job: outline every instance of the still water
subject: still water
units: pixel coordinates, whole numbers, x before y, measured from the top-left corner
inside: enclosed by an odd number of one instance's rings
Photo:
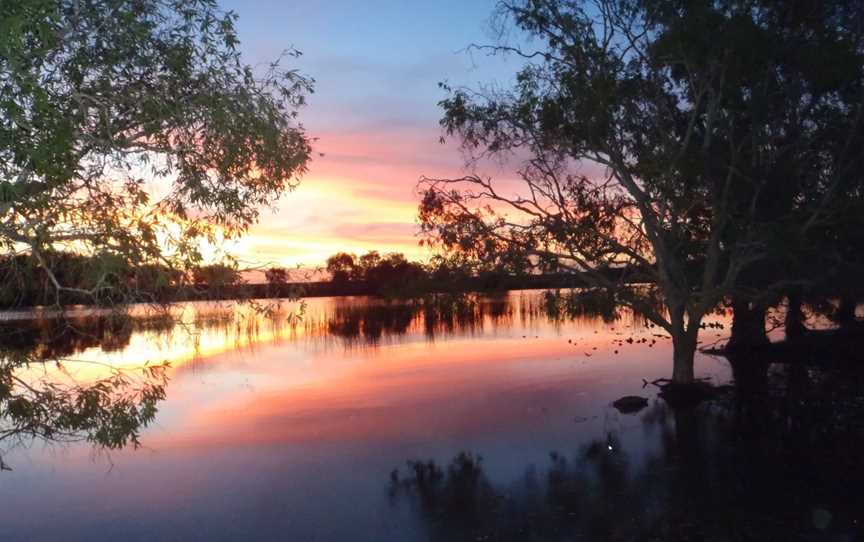
[[[140,446],[109,450],[76,439],[0,438],[3,464],[12,470],[0,472],[0,540],[370,540],[682,540],[859,539],[862,519],[861,419],[826,426],[819,410],[788,391],[824,378],[766,363],[757,370],[756,382],[781,381],[780,391],[749,402],[746,393],[693,408],[671,410],[648,382],[671,373],[671,345],[661,333],[625,311],[606,321],[598,317],[558,318],[545,314],[541,293],[515,292],[476,299],[449,310],[363,298],[310,299],[300,320],[289,315],[297,307],[287,302],[271,314],[231,305],[189,304],[177,309],[178,324],[139,317],[137,325],[121,333],[99,327],[52,343],[38,326],[15,339],[17,351],[30,347],[46,361],[18,369],[21,380],[86,385],[121,371],[167,362],[165,395],[152,422],[139,435]],[[734,379],[727,359],[699,354],[696,374],[720,385]],[[626,394],[647,397],[648,407],[625,415],[610,404]],[[705,345],[722,338],[728,318],[718,315],[700,337]]]

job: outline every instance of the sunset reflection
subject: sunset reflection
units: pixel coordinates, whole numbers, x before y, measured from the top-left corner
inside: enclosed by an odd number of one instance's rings
[[[493,295],[473,295],[435,303],[427,300],[397,301],[358,297],[309,299],[301,320],[290,317],[296,307],[288,302],[269,316],[246,304],[188,303],[174,312],[177,324],[156,326],[140,308],[127,335],[106,333],[104,325],[78,326],[111,341],[68,344],[62,370],[52,365],[26,368],[44,378],[95,380],[120,367],[132,368],[162,360],[170,362],[165,400],[159,403],[155,422],[141,431],[141,448],[96,453],[85,444],[51,448],[12,448],[3,457],[15,470],[3,475],[31,480],[14,498],[15,506],[30,506],[43,499],[49,486],[39,480],[63,480],[75,491],[59,491],[51,500],[65,511],[110,500],[121,517],[150,504],[157,517],[202,514],[228,530],[216,517],[247,502],[261,502],[262,492],[277,491],[282,497],[258,508],[268,515],[268,521],[299,537],[329,531],[334,539],[348,536],[349,526],[359,522],[372,539],[392,539],[374,521],[382,513],[410,531],[421,526],[399,509],[389,510],[385,490],[392,471],[414,458],[432,459],[443,465],[463,449],[481,454],[488,485],[505,484],[524,475],[527,465],[547,465],[550,451],[573,451],[600,441],[627,448],[637,466],[642,455],[658,453],[669,432],[652,429],[652,417],[663,405],[650,381],[668,373],[669,341],[633,313],[621,309],[607,322],[600,315],[550,316],[543,292],[524,291]],[[721,385],[732,377],[727,362],[702,354],[697,360],[697,374]],[[648,397],[650,408],[636,415],[624,415],[610,404],[626,394]],[[319,502],[337,503],[347,520],[331,524]],[[725,332],[719,325],[702,333],[706,344]],[[76,523],[74,514],[58,514],[56,528]],[[9,524],[13,530],[28,529],[22,518]],[[162,492],[169,482],[177,491]],[[726,325],[725,316],[711,323]]]
[[[188,306],[184,311],[186,328],[175,328],[170,335],[146,332],[134,335],[123,352],[106,353],[94,348],[79,354],[102,358],[109,363],[133,366],[156,357],[170,362],[172,383],[166,411],[179,404],[196,405],[184,414],[181,426],[163,425],[147,442],[156,447],[202,447],[264,443],[422,438],[434,429],[467,437],[506,427],[528,429],[536,422],[553,418],[566,425],[572,412],[598,401],[610,402],[618,395],[639,390],[643,377],[662,373],[669,346],[630,312],[622,312],[620,319],[604,325],[598,317],[585,316],[578,321],[550,319],[544,312],[541,293],[515,292],[505,296],[472,298],[470,307],[455,315],[431,313],[420,304],[355,298],[310,300],[301,321],[289,319],[284,312],[274,318],[258,314],[246,307]],[[199,378],[220,391],[216,395],[193,384]],[[710,375],[721,368],[704,359],[699,363]]]

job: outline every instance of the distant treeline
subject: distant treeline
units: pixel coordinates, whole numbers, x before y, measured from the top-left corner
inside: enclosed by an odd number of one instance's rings
[[[4,308],[63,304],[107,304],[132,301],[136,302],[169,298],[184,282],[183,273],[167,266],[150,264],[138,265],[131,264],[123,258],[109,254],[93,256],[58,251],[41,253],[39,259],[29,254],[20,254],[0,256],[0,305]]]
[[[219,263],[178,270],[165,265],[131,265],[110,256],[86,256],[64,252],[43,254],[43,264],[28,254],[0,257],[0,309],[61,305],[103,305],[156,302],[160,303],[199,300],[372,295],[393,298],[410,298],[432,293],[483,292],[523,289],[559,289],[588,287],[592,284],[578,272],[540,274],[518,273],[454,257],[435,256],[427,262],[410,261],[402,254],[371,251],[359,256],[342,252],[328,258],[325,268],[331,280],[308,282],[292,281],[288,270],[281,267],[270,267],[264,271],[265,283],[249,283],[238,265]],[[853,307],[860,297],[858,280],[834,282],[830,291],[811,292],[812,296],[849,298],[849,303],[841,303],[841,308]],[[631,268],[607,270],[608,279],[630,283],[645,283],[648,274]],[[59,293],[53,280],[63,285]]]
[[[183,269],[164,264],[135,264],[111,254],[91,256],[58,251],[40,254],[40,259],[28,254],[0,256],[0,309],[39,306],[72,305],[107,305],[149,302],[168,302],[186,300],[224,298],[241,293],[240,288],[245,287],[237,265],[215,264]]]
[[[326,263],[326,269],[332,280],[312,287],[310,291],[320,290],[327,293],[322,295],[367,294],[388,297],[411,297],[428,293],[507,290],[514,289],[570,287],[585,286],[584,282],[575,274],[549,274],[545,275],[515,274],[500,268],[485,266],[470,260],[435,256],[427,263],[410,261],[401,253],[388,253],[383,255],[375,250],[359,256],[343,252],[331,256]]]
[[[33,256],[22,254],[0,258],[0,308],[8,309],[34,306],[67,305],[105,305],[135,302],[168,302],[212,299],[370,295],[389,297],[412,297],[430,293],[579,287],[586,285],[579,276],[571,273],[536,275],[511,273],[504,270],[484,267],[471,262],[435,257],[427,263],[410,261],[401,253],[380,254],[373,251],[359,256],[340,252],[327,259],[326,269],[332,280],[312,282],[292,282],[287,269],[273,266],[264,272],[266,283],[247,283],[239,266],[226,264],[210,264],[183,271],[160,265],[126,266],[121,260],[103,256],[93,257],[61,252],[42,257],[50,273]],[[59,292],[53,283],[55,279],[64,287]]]

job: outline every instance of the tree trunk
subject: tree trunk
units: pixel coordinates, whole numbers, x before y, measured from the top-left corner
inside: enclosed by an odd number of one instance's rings
[[[674,307],[670,310],[672,322],[673,356],[673,372],[672,383],[677,384],[692,384],[694,380],[694,361],[699,325],[700,321],[689,321],[685,326],[684,319],[684,310],[680,307]]]
[[[696,346],[695,338],[691,340],[689,333],[684,332],[683,336],[677,338],[673,335],[673,376],[672,381],[676,384],[690,384],[694,382],[694,362]]]
[[[731,351],[735,350],[739,351],[753,349],[769,343],[765,328],[766,307],[756,304],[751,305],[748,301],[740,298],[733,298],[732,304],[733,312],[731,335],[726,348]]]
[[[787,310],[785,320],[785,334],[787,339],[792,338],[800,337],[806,332],[806,328],[804,324],[804,317],[802,309],[802,302],[800,293],[796,291],[792,291],[787,296]]]

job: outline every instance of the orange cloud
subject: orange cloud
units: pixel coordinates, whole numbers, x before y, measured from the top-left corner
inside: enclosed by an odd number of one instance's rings
[[[402,130],[322,134],[317,149],[323,156],[315,158],[308,174],[297,189],[283,197],[274,213],[264,213],[261,222],[231,248],[232,252],[247,262],[313,266],[321,265],[328,256],[339,251],[362,253],[369,250],[404,252],[409,258],[424,259],[429,256],[428,250],[418,244],[416,219],[418,199],[415,185],[422,174],[458,174],[460,158],[457,152],[438,143],[434,128],[427,131],[406,128]]]
[[[371,250],[402,252],[412,259],[427,259],[431,254],[427,248],[419,246],[417,216],[419,197],[416,185],[422,176],[455,178],[465,175],[464,158],[454,143],[440,144],[438,129],[433,124],[427,129],[404,125],[391,127],[371,127],[365,130],[315,133],[319,140],[314,150],[324,155],[315,157],[299,187],[282,198],[275,212],[264,214],[260,223],[228,250],[248,263],[314,267],[322,265],[328,256],[340,251],[359,253]],[[521,183],[515,182],[512,164],[484,163],[479,173],[493,175],[508,195],[519,190]]]

